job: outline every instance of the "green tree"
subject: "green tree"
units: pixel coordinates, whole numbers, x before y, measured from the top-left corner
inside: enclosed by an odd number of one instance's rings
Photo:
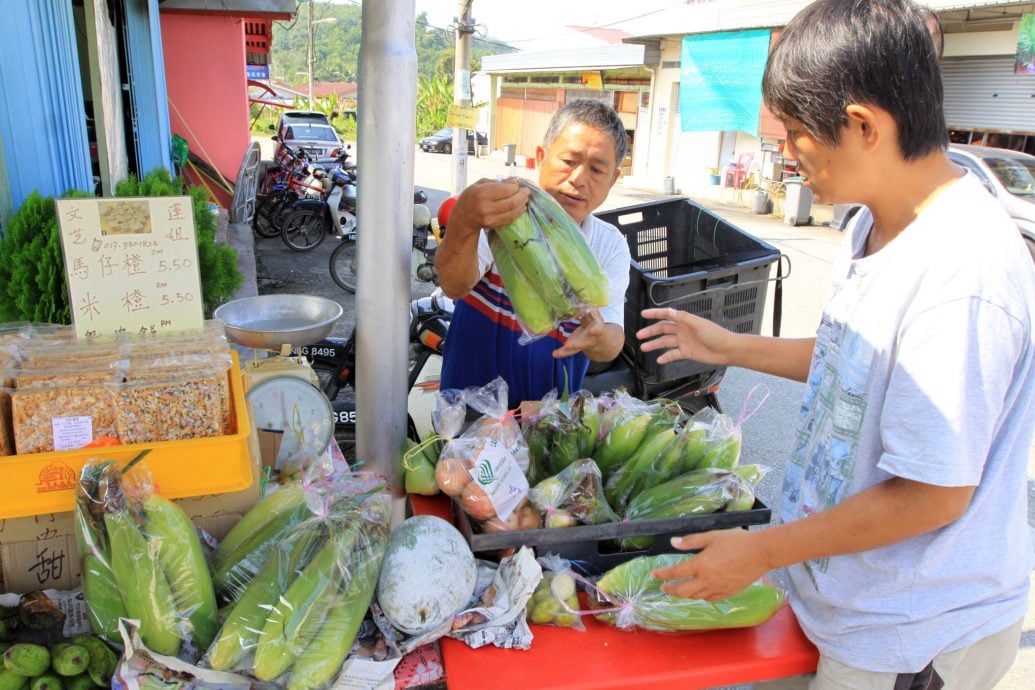
[[[455,52],[454,34],[446,28],[429,24],[426,12],[421,12],[416,18],[415,44],[418,74],[417,135],[421,136],[431,133],[444,126],[448,105],[453,102],[453,83]],[[313,5],[314,19],[335,18],[335,23],[322,23],[314,26],[314,81],[355,82],[358,77],[358,59],[361,40],[361,8],[350,4],[330,4],[320,2]],[[274,24],[271,63],[271,77],[297,87],[305,87],[307,79],[306,61],[307,47],[308,7],[301,3],[295,20],[289,24],[278,22]],[[514,51],[510,47],[492,39],[475,36],[472,41],[472,73],[480,70],[481,58],[486,55]],[[345,139],[348,122],[336,122],[335,126]]]

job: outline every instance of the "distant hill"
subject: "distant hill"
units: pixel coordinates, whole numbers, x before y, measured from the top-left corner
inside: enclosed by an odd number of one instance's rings
[[[355,5],[314,3],[314,20],[332,17],[337,21],[320,23],[314,26],[314,80],[324,82],[357,82],[361,29],[361,8]],[[295,86],[303,86],[306,82],[307,29],[308,7],[304,3],[299,5],[296,19],[292,22],[274,22],[271,61],[271,78]],[[445,28],[428,25],[427,14],[422,12],[417,18],[416,44],[418,63],[418,76],[423,79],[442,77],[451,82],[453,73],[454,48],[453,34]],[[515,51],[499,40],[475,38],[472,44],[472,71],[479,70],[481,56]]]

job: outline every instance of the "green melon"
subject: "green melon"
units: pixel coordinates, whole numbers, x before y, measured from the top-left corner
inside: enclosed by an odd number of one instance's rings
[[[409,518],[399,524],[393,532],[382,566],[377,589],[377,600],[384,614],[397,629],[412,635],[423,633],[436,627],[464,608],[473,596],[477,578],[475,560],[470,548],[459,531],[448,522],[438,517],[421,515]]]

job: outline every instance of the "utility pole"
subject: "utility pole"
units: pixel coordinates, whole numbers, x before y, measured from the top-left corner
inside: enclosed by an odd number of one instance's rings
[[[471,36],[474,31],[471,15],[473,0],[459,0],[459,17],[455,23],[454,103],[465,109],[471,107],[471,76],[470,72],[471,54]],[[454,126],[452,150],[454,179],[452,192],[455,196],[467,187],[467,130]],[[475,133],[475,146],[477,152],[477,134]]]
[[[307,40],[307,68],[308,90],[308,107],[311,112],[314,107],[313,70],[314,54],[314,33],[313,10],[313,0],[309,0],[308,5],[308,12],[307,29],[308,33]]]

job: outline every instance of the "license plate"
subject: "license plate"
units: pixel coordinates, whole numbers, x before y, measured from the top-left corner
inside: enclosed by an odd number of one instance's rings
[[[351,241],[355,242],[357,239],[357,234],[356,230],[353,230],[345,233],[344,232],[343,239],[347,241]]]
[[[295,353],[311,359],[315,357],[337,359],[339,355],[337,348],[333,346],[316,345],[310,346],[300,346]]]

